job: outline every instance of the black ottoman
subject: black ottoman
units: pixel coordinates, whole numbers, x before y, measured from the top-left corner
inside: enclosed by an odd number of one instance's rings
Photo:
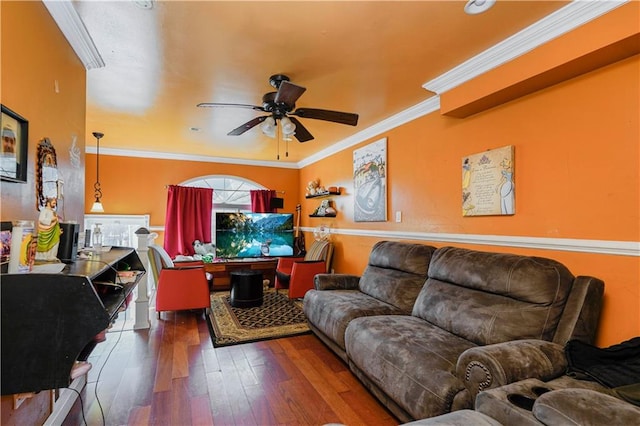
[[[263,302],[263,277],[261,272],[250,270],[235,271],[230,273],[231,288],[230,299],[231,306],[236,307],[243,308],[261,306]]]

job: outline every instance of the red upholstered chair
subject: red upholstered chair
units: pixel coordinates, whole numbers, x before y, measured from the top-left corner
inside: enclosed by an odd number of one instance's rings
[[[289,299],[303,298],[307,291],[314,288],[314,278],[316,274],[329,273],[330,271],[333,252],[333,245],[327,241],[314,241],[304,258],[296,257],[285,257],[279,258],[276,273],[275,287],[276,291],[283,288],[288,289],[288,293]]]
[[[211,305],[209,287],[203,262],[181,262],[175,264],[163,248],[156,245],[150,245],[148,253],[151,269],[157,284],[156,295],[156,311],[159,319],[161,311],[172,311],[196,309],[209,309]]]

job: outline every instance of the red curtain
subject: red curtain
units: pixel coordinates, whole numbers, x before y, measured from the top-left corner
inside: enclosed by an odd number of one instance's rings
[[[211,243],[211,223],[213,188],[199,188],[171,185],[168,190],[168,194],[164,240],[164,247],[168,254],[173,258],[178,255],[194,255],[193,242],[197,239],[204,243]]]
[[[272,198],[276,198],[276,190],[250,190],[252,212],[257,213],[270,213],[278,211],[271,207],[271,202]]]

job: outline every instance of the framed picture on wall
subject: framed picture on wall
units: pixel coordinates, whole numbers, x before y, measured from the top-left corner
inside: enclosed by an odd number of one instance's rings
[[[387,140],[385,138],[353,151],[354,185],[354,190],[355,194],[354,201],[354,220],[357,222],[363,222],[386,221],[387,215],[386,175],[387,165]]]
[[[27,182],[27,176],[28,131],[28,121],[19,115],[3,105],[1,105],[1,111],[0,128],[2,139],[0,153],[0,179],[13,182]]]
[[[8,221],[2,221],[0,224],[0,240],[1,244],[0,253],[0,272],[6,273],[8,269],[8,265],[10,257],[11,238],[12,232],[12,222]]]

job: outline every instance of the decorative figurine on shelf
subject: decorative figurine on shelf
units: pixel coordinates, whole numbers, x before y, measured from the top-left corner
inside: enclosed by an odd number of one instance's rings
[[[57,198],[47,198],[44,207],[39,214],[37,230],[37,239],[36,260],[53,261],[57,261],[57,254],[60,241],[61,229],[59,223],[59,219],[55,210],[57,206]]]
[[[330,202],[330,200],[323,200],[313,213],[314,216],[332,216],[336,214],[336,213],[335,209],[331,207]]]
[[[307,186],[306,190],[307,188],[306,196],[313,196],[318,194],[319,192],[320,185],[319,184],[319,179],[315,179],[315,180],[308,182]]]

